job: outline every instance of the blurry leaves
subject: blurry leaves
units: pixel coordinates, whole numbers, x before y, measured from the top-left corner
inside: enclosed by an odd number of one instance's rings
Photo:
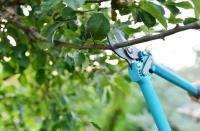
[[[183,23],[184,23],[184,25],[192,23],[198,21],[198,19],[190,17],[188,18],[186,18]]]
[[[130,93],[130,88],[131,88],[127,80],[122,76],[116,76],[114,80],[116,87],[120,89],[120,90],[126,94],[130,94],[131,92]]]
[[[40,42],[38,43],[36,43],[38,44],[34,46],[38,46],[36,47],[40,50],[44,50],[42,51],[47,50],[48,50],[54,45],[52,45],[48,43],[45,43],[41,42],[43,43]]]
[[[104,92],[104,90],[109,84],[108,77],[104,75],[101,74],[101,72],[96,72],[93,74],[94,76],[93,75],[94,79],[93,81],[95,82],[95,89],[98,96],[102,101],[103,94]]]
[[[75,63],[73,58],[67,55],[64,62],[65,62],[65,67],[69,72],[73,72],[75,69]]]
[[[74,20],[69,20],[68,22],[67,20],[67,25],[68,29],[73,30],[71,31],[75,31],[79,28],[78,27],[75,22]]]
[[[43,69],[41,69],[37,71],[35,76],[35,80],[39,83],[37,84],[41,84],[40,85],[44,83],[46,79],[45,72]]]
[[[79,67],[82,66],[83,62],[84,64],[85,59],[85,55],[82,53],[78,51],[74,52],[74,59],[75,65]]]
[[[135,23],[140,22],[141,22],[141,19],[139,15],[139,8],[133,8],[132,13],[134,20]]]
[[[120,15],[126,15],[130,13],[131,11],[132,10],[126,7],[121,7],[119,10]]]
[[[156,20],[152,15],[145,11],[141,10],[139,11],[139,15],[142,21],[147,27],[151,27],[155,26],[156,22]]]
[[[177,18],[173,15],[171,14],[169,19],[168,20],[169,23],[176,24],[184,22],[183,21],[181,18]]]
[[[76,9],[83,5],[85,2],[85,0],[64,0],[62,1],[66,2],[68,6],[74,9]]]
[[[163,8],[161,6],[154,4],[150,2],[145,2],[145,1],[141,3],[141,8],[150,14],[154,17],[166,28],[167,28],[167,23],[165,17],[163,15]]]
[[[16,68],[17,68],[16,64],[12,61],[8,62],[3,64],[4,75],[5,79],[7,77],[9,77],[15,74],[16,72]]]
[[[100,131],[101,131],[101,127],[96,123],[95,122],[91,122],[91,123],[94,127]]]
[[[175,5],[171,4],[167,4],[166,7],[170,10],[171,14],[175,16],[179,14],[180,12],[180,11]]]
[[[0,42],[0,55],[5,56],[7,56],[11,54],[12,52],[12,47],[8,42],[8,41],[5,42],[4,40],[4,42]]]
[[[164,0],[156,0],[162,3],[164,3],[166,1]]]
[[[14,50],[14,58],[17,63],[21,66],[25,68],[29,65],[29,60],[27,56],[25,56],[25,51],[26,53],[27,49],[25,46],[19,45],[21,46],[17,46]]]
[[[181,1],[183,2],[179,2],[175,4],[178,8],[179,7],[186,9],[192,9],[193,7],[189,1]]]
[[[164,16],[165,15],[165,11],[163,7],[160,5],[155,4],[150,2],[150,5],[151,3],[153,7],[154,6],[161,14],[162,15]]]
[[[66,19],[68,19],[76,15],[76,13],[73,9],[69,7],[65,7],[62,12],[62,17]]]
[[[133,29],[135,28],[131,28],[126,26],[122,28],[122,31],[125,33],[129,34],[133,34],[141,31],[141,28],[140,27]]]
[[[179,2],[176,3],[171,1],[167,1],[165,5],[170,11],[172,13],[170,14],[174,16],[175,19],[175,16],[181,13],[179,9],[180,8],[188,9],[192,9],[193,7],[189,1],[185,1]]]
[[[200,17],[200,0],[192,0],[193,4],[195,8],[195,14],[197,19],[199,19]]]
[[[53,43],[54,41],[54,37],[57,30],[61,25],[63,23],[58,21],[54,23],[50,26],[49,25],[48,32],[48,37],[47,37],[50,42]]]
[[[65,7],[62,12],[62,17],[63,21],[66,21],[67,23],[67,28],[73,31],[76,31],[78,28],[77,23],[76,25],[75,21],[77,18],[76,13],[73,9],[69,7]]]
[[[61,0],[43,0],[41,4],[41,7],[44,12],[47,12],[53,8],[61,2]]]
[[[90,18],[87,23],[87,32],[90,36],[91,33],[92,38],[97,39],[95,40],[100,40],[106,37],[106,36],[110,29],[110,24],[107,18],[101,13],[96,13],[94,14],[93,14]]]
[[[41,51],[37,52],[37,54],[34,54],[32,63],[32,67],[36,70],[38,70],[43,69],[46,65],[47,57],[45,53],[46,52],[42,52]]]
[[[102,85],[101,81],[99,81],[101,80],[97,81],[96,86],[96,92],[100,99],[102,98],[103,92],[104,91]]]
[[[28,82],[25,74],[21,74],[19,78],[18,79],[20,83],[24,86],[26,86],[30,84]]]

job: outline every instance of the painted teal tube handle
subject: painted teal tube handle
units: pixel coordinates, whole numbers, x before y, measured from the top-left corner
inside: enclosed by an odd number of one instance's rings
[[[157,127],[159,131],[171,131],[170,127],[164,112],[158,98],[153,86],[151,82],[151,76],[145,76],[141,75],[140,70],[137,66],[137,63],[133,63],[128,69],[129,75],[132,81],[137,82],[139,85],[141,89],[146,102],[152,115]]]
[[[147,77],[143,77],[140,81],[136,82],[139,84],[145,99],[148,106],[155,122],[159,131],[171,131],[171,129],[168,122],[164,112],[162,108],[158,98],[155,91],[154,90],[152,84],[150,80],[151,79],[148,75]]]
[[[154,73],[163,78],[176,85],[180,87],[193,95],[199,98],[200,96],[200,89],[195,86],[186,80],[179,76],[167,69],[155,63],[153,63],[150,71],[153,73]]]

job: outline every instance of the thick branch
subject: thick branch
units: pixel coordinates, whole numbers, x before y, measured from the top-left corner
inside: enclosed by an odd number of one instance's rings
[[[165,31],[161,33],[153,35],[147,36],[145,36],[138,38],[128,41],[121,43],[116,44],[115,47],[115,48],[119,48],[133,45],[139,44],[141,43],[150,41],[158,39],[163,39],[168,36],[172,35],[179,32],[191,29],[200,29],[200,21],[198,21],[196,22],[182,26],[176,26],[175,28],[168,30]]]

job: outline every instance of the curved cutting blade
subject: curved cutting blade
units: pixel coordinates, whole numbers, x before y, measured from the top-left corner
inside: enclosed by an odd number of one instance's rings
[[[122,58],[127,60],[128,59],[126,54],[124,48],[119,48],[115,49],[114,46],[114,45],[118,43],[125,42],[126,40],[123,35],[121,31],[117,28],[114,28],[113,32],[114,30],[114,34],[112,37],[111,34],[108,34],[107,36],[109,43],[112,48],[112,49],[116,54]]]
[[[127,61],[130,66],[135,60],[136,59],[138,58],[138,54],[139,50],[136,48],[132,46],[131,47],[117,48],[113,47],[115,46],[115,44],[121,43],[126,41],[126,40],[123,33],[119,28],[115,27],[113,30],[113,36],[110,34],[107,35],[108,40],[110,45],[111,46],[113,51],[119,56]]]

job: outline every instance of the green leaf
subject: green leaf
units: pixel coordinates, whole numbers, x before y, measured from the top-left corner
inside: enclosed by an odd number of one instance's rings
[[[168,20],[169,23],[176,24],[184,22],[183,21],[181,18],[177,18],[173,15],[171,14],[169,19]]]
[[[198,18],[199,20],[200,16],[200,0],[192,0],[193,4],[195,8],[195,12],[196,18]]]
[[[65,59],[65,67],[69,72],[73,72],[75,69],[75,63],[73,58],[67,55]]]
[[[126,26],[122,28],[122,31],[127,34],[129,35],[132,34],[136,33],[141,31],[141,28],[139,27],[135,29],[133,28],[131,28],[127,26]]]
[[[76,16],[76,12],[71,8],[69,7],[65,7],[62,12],[62,17],[68,19],[74,17],[72,16]]]
[[[155,26],[156,22],[156,20],[152,15],[145,11],[144,10],[140,10],[139,12],[139,16],[142,21],[147,27],[151,27]]]
[[[5,77],[8,77],[15,74],[16,72],[16,64],[13,62],[11,61],[8,63],[3,64],[3,68],[5,75]]]
[[[85,2],[85,0],[62,0],[67,3],[68,6],[74,9],[76,9],[82,6]]]
[[[174,16],[178,15],[180,12],[180,10],[174,5],[166,5],[166,6]]]
[[[134,21],[135,23],[140,22],[141,22],[141,19],[139,15],[139,9],[138,8],[134,8],[132,11],[132,15],[134,19]]]
[[[27,68],[29,64],[29,59],[26,57],[22,57],[24,58],[19,58],[15,60],[21,67]]]
[[[18,79],[20,83],[24,86],[28,85],[28,82],[25,74],[21,74],[19,78]]]
[[[1,41],[0,44],[0,55],[6,56],[7,55],[11,54],[13,50],[12,51],[12,47],[9,43],[8,45],[8,42]]]
[[[81,66],[85,59],[85,58],[84,54],[78,51],[75,51],[74,54],[74,61],[76,66]]]
[[[148,3],[152,4],[156,9],[157,7],[157,11],[158,9],[163,16],[165,15],[165,11],[163,7],[159,5],[155,4],[151,2]]]
[[[96,86],[96,92],[100,99],[102,98],[103,94],[103,89],[101,81],[97,81]]]
[[[154,17],[166,28],[167,28],[167,23],[165,18],[162,14],[162,12],[151,3],[146,1],[142,2],[141,3],[141,8],[150,14]]]
[[[47,12],[56,6],[62,1],[60,0],[43,0],[41,4],[42,11]]]
[[[29,60],[28,57],[25,56],[25,53],[27,49],[24,45],[21,45],[17,46],[14,50],[14,58],[15,62],[16,62],[21,66],[25,68],[27,68],[29,64]]]
[[[164,3],[166,1],[164,0],[156,0],[160,2],[160,3]]]
[[[116,76],[114,79],[115,82],[117,87],[126,94],[130,94],[130,91],[129,84],[125,78],[121,76]]]
[[[179,7],[186,9],[192,9],[193,7],[189,1],[181,1],[183,2],[179,2],[175,4],[178,8]]]
[[[35,79],[36,80],[38,84],[43,84],[44,83],[46,79],[45,72],[42,68],[41,70],[39,70],[36,72]]]
[[[187,18],[186,18],[183,23],[184,25],[192,23],[198,21],[198,19],[191,17]]]
[[[87,23],[87,33],[92,35],[93,38],[97,40],[100,40],[106,37],[107,34],[110,30],[110,24],[107,18],[101,13],[96,13],[94,14],[93,14],[90,18]]]
[[[48,37],[47,37],[50,42],[53,43],[54,41],[54,37],[57,30],[61,25],[63,23],[59,21],[57,21],[54,23],[50,26],[49,25],[48,32]]]
[[[119,9],[120,16],[121,15],[126,15],[130,13],[131,12],[130,8],[126,7],[123,7]]]
[[[52,47],[54,47],[52,45],[44,42],[39,42],[35,45],[41,50],[48,50]]]
[[[97,123],[93,122],[90,123],[96,128],[96,129],[101,130],[101,128]]]
[[[68,22],[67,20],[67,25],[68,29],[73,30],[71,31],[75,31],[79,28],[78,27],[75,22],[74,20],[69,20]]]
[[[41,52],[37,52],[37,54],[35,54],[33,58],[32,65],[33,69],[38,70],[43,69],[45,67],[47,59],[47,57],[45,53],[46,52],[39,51]]]

